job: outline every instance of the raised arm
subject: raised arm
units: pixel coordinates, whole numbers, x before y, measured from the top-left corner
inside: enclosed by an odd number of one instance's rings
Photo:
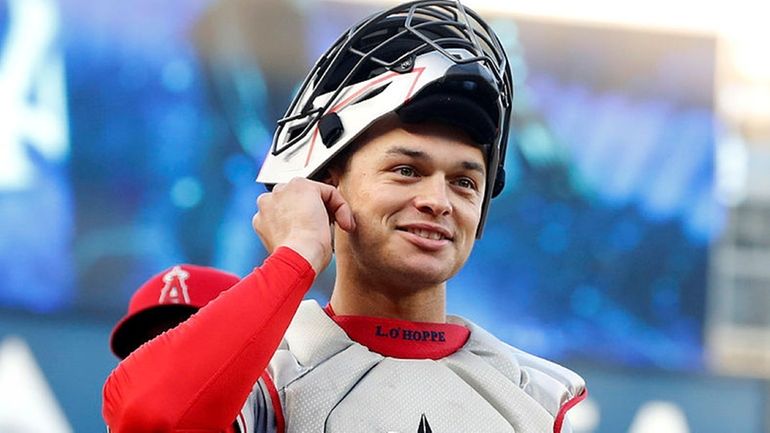
[[[258,201],[260,210],[253,219],[254,228],[271,254],[265,263],[177,327],[148,342],[123,361],[109,376],[104,387],[103,415],[112,433],[157,432],[223,432],[232,424],[253,386],[268,364],[304,295],[310,287],[316,275],[328,265],[332,253],[329,224],[335,221],[345,230],[353,230],[354,222],[349,208],[334,187],[302,179],[278,186],[272,193],[263,194]]]

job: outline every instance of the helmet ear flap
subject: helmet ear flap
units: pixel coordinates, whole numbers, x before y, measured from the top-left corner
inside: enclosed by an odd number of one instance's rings
[[[502,165],[497,166],[497,172],[496,176],[491,195],[492,198],[497,197],[502,191],[504,187],[505,183],[505,171]]]

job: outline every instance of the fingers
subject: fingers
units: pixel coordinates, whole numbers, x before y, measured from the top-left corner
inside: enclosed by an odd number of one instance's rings
[[[321,198],[326,208],[329,215],[329,219],[337,224],[343,230],[350,232],[355,229],[355,222],[351,208],[337,189],[330,185],[301,178],[294,178],[291,182],[298,183],[302,183],[306,182],[317,187]],[[273,188],[271,193],[278,193],[287,188],[288,183],[278,183]]]
[[[356,227],[352,211],[340,192],[333,186],[301,178],[295,178],[287,183],[275,185],[272,191],[261,194],[257,199],[258,210],[252,219],[252,226],[266,248],[270,253],[280,246],[287,246],[305,258],[319,274],[330,262],[333,251],[332,242],[333,235],[330,231],[330,223],[334,222],[340,229],[350,232]]]
[[[319,184],[320,187],[321,197],[327,209],[332,220],[342,229],[348,232],[355,230],[355,222],[352,210],[339,191],[339,190],[332,186],[324,184]]]

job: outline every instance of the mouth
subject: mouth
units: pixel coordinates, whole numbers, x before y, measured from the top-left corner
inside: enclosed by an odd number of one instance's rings
[[[453,238],[449,231],[441,227],[431,227],[420,225],[411,225],[409,226],[405,226],[397,227],[397,230],[410,233],[421,238],[430,240],[439,241],[447,240],[452,242]]]

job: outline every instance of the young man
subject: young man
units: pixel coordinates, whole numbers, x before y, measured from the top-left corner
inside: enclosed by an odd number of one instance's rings
[[[476,238],[481,235],[490,199],[501,191],[504,179],[503,162],[511,105],[511,79],[507,59],[496,36],[478,16],[454,1],[419,1],[399,6],[369,18],[347,31],[315,65],[278,128],[273,145],[257,180],[275,187],[259,198],[253,225],[271,256],[256,270],[180,326],[139,349],[110,375],[104,388],[104,416],[113,432],[155,431],[214,432],[226,430],[246,401],[245,432],[514,432],[518,433],[569,432],[564,413],[587,395],[582,379],[571,371],[508,346],[469,321],[445,313],[446,282],[465,264]],[[300,302],[316,276],[328,265],[335,252],[337,279],[329,305],[323,308],[313,301]]]

